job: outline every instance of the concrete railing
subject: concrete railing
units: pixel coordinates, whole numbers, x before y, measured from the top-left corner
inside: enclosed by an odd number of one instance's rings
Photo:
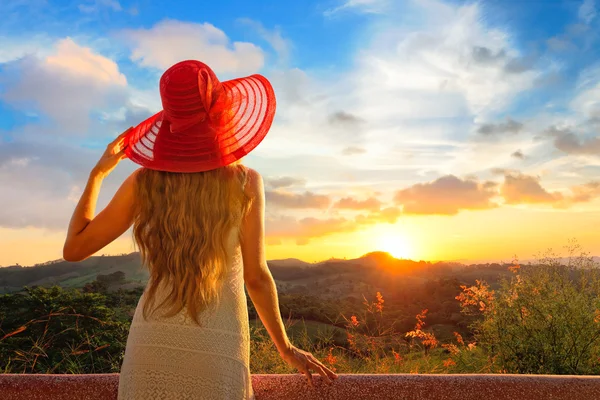
[[[315,375],[315,389],[307,388],[304,376],[299,375],[253,375],[252,380],[257,400],[273,400],[277,399],[292,400],[320,399],[367,400],[518,400],[587,400],[600,399],[600,377],[590,376],[523,375],[420,375],[412,374],[378,375],[344,374],[331,386],[323,385],[319,377]],[[117,398],[119,374],[73,375],[32,375],[0,374],[0,400],[113,400]]]

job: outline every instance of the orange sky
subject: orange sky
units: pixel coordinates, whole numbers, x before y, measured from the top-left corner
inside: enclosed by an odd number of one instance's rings
[[[375,250],[385,250],[395,255],[418,260],[457,260],[510,261],[515,254],[521,259],[529,259],[551,247],[560,253],[571,239],[576,239],[585,251],[600,256],[600,243],[599,239],[600,214],[593,209],[598,204],[590,204],[587,210],[563,210],[519,208],[501,208],[483,211],[464,212],[455,216],[401,217],[396,224],[383,223],[353,232],[332,234],[325,237],[311,239],[307,245],[298,245],[292,240],[281,240],[282,244],[267,246],[268,259],[298,258],[308,261],[320,261],[331,257],[344,258],[354,258]],[[27,265],[60,258],[64,232],[50,232],[38,229],[0,229],[0,265],[6,266],[16,263]],[[101,252],[107,254],[127,253],[134,250],[131,239],[125,236]]]

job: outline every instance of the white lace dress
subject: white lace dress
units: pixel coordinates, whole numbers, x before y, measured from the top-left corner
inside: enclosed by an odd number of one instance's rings
[[[232,233],[230,242],[231,256],[220,302],[218,306],[201,314],[201,328],[185,315],[185,309],[177,315],[168,319],[151,317],[146,322],[142,316],[145,294],[139,300],[130,329],[120,375],[118,400],[151,400],[155,399],[184,400],[243,400],[254,399],[250,378],[249,361],[249,324],[243,277],[243,267],[237,229]],[[157,293],[158,305],[167,290],[162,287]]]

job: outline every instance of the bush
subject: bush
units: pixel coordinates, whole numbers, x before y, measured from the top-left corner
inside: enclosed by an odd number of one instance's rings
[[[598,359],[600,351],[600,271],[593,259],[585,254],[574,256],[579,247],[571,246],[566,266],[562,259],[550,253],[544,257],[535,265],[520,266],[516,261],[510,269],[513,274],[510,279],[503,280],[498,290],[493,292],[485,282],[478,281],[473,287],[463,287],[463,291],[457,298],[461,303],[465,314],[479,316],[471,326],[480,344],[488,352],[491,363],[498,366],[502,372],[528,374],[599,374],[600,370]]]
[[[21,294],[0,295],[0,371],[18,373],[106,373],[119,371],[128,332],[128,324],[116,320],[114,311],[106,305],[106,296],[96,293],[83,293],[77,290],[65,290],[59,287],[45,288],[44,287],[25,288]]]

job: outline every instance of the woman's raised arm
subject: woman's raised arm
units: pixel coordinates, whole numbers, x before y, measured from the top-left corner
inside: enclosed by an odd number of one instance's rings
[[[124,157],[123,137],[130,131],[127,130],[108,145],[106,150],[97,164],[92,170],[85,188],[71,218],[63,250],[63,258],[67,261],[80,261],[87,258],[103,248],[124,233],[131,225],[133,221],[136,171],[126,179],[107,206],[95,217],[96,204],[102,182]]]

